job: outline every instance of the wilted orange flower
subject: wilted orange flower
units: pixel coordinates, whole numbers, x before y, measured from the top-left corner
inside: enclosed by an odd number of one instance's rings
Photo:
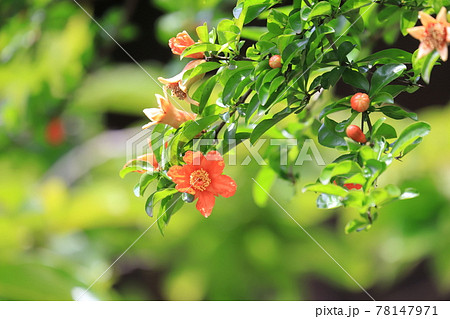
[[[129,166],[132,166],[134,161],[141,161],[148,162],[154,170],[159,170],[159,165],[153,153],[147,153],[129,161],[125,164],[123,168],[125,168]],[[147,172],[149,170],[137,170],[132,172],[137,172],[142,174]]]
[[[423,26],[414,27],[407,30],[409,34],[421,42],[419,48],[418,59],[430,53],[435,49],[438,51],[442,60],[446,61],[448,57],[448,52],[447,43],[450,42],[450,25],[447,21],[447,9],[443,6],[435,19],[425,12],[420,11],[419,16]]]
[[[169,42],[169,46],[174,54],[179,55],[181,55],[186,48],[194,44],[196,44],[195,43],[188,33],[185,31],[182,32],[177,34],[177,36],[170,39]],[[192,54],[185,56],[187,57],[197,59],[201,59],[204,57],[204,53],[200,52]]]
[[[191,85],[197,81],[203,78],[204,74],[201,74],[183,82],[183,76],[186,71],[192,69],[207,61],[200,59],[194,60],[189,62],[180,73],[175,76],[171,78],[167,79],[158,76],[158,80],[165,85],[165,88],[171,91],[173,95],[182,100],[186,100],[189,103],[198,106],[199,104],[198,102],[190,98],[188,91]]]
[[[211,213],[215,203],[215,196],[231,197],[235,193],[237,186],[234,180],[230,177],[222,174],[225,165],[222,157],[218,151],[210,151],[205,156],[200,152],[187,151],[183,158],[186,164],[182,166],[172,166],[167,173],[177,185],[176,190],[194,195],[197,200],[196,207],[204,217],[208,217]]]
[[[167,124],[175,128],[177,128],[183,123],[189,120],[195,120],[196,114],[189,113],[178,109],[172,105],[167,96],[164,97],[158,94],[155,94],[159,107],[160,108],[147,108],[143,110],[144,114],[150,119],[150,122],[141,128],[146,129],[154,125],[160,123]]]

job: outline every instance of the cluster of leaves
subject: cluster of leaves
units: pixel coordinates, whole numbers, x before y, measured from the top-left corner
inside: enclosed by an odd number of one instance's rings
[[[222,19],[214,29],[205,24],[196,29],[200,41],[184,50],[181,58],[199,52],[204,52],[206,62],[186,72],[183,79],[187,80],[203,74],[209,75],[198,87],[191,97],[200,104],[190,106],[198,116],[196,121],[187,121],[176,130],[158,123],[151,134],[151,144],[160,167],[158,171],[144,174],[134,191],[141,197],[152,180],[158,179],[157,190],[147,199],[146,210],[150,215],[155,204],[161,200],[158,223],[162,231],[174,212],[182,206],[181,196],[186,203],[192,201],[191,197],[177,192],[165,172],[170,166],[182,163],[182,155],[193,146],[193,139],[218,139],[217,145],[203,146],[202,151],[216,148],[226,152],[244,140],[254,143],[263,135],[277,129],[275,125],[290,115],[297,116],[298,125],[283,130],[301,142],[310,137],[317,137],[320,144],[344,152],[333,163],[325,167],[317,183],[308,186],[304,189],[321,193],[316,204],[323,209],[344,206],[357,208],[362,218],[349,223],[345,231],[367,229],[377,217],[377,208],[390,201],[415,197],[417,193],[412,189],[401,190],[393,185],[378,187],[377,182],[380,176],[394,160],[399,160],[417,146],[430,130],[430,126],[422,122],[414,123],[398,134],[393,126],[386,123],[386,117],[394,120],[407,119],[417,121],[417,115],[395,105],[395,97],[404,92],[413,93],[420,88],[419,80],[429,83],[431,71],[439,57],[435,52],[419,60],[415,54],[393,48],[369,54],[364,44],[369,44],[394,21],[399,31],[406,35],[406,29],[416,24],[419,9],[434,13],[443,5],[449,5],[448,1],[367,1],[360,0],[294,1],[293,5],[271,8],[279,3],[273,0],[239,0],[233,11],[234,19]],[[370,108],[361,114],[351,109],[349,96],[325,106],[318,115],[313,106],[325,100],[323,92],[332,89],[341,80],[358,92],[366,92],[371,100]],[[260,178],[273,180],[274,172],[280,177],[294,182],[298,177],[289,166],[275,163],[273,152],[267,152],[272,173],[266,168]],[[367,143],[363,145],[354,142],[345,136],[345,128],[361,115],[361,129],[367,124]],[[282,67],[274,68],[269,67],[269,58],[274,55],[281,55]],[[266,27],[246,26],[257,18],[267,21]],[[362,184],[362,190],[348,190],[343,186],[347,183]],[[385,115],[372,125],[370,119],[372,112]],[[338,122],[331,118],[337,113],[345,115],[346,119]],[[299,148],[289,146],[290,158],[299,153]],[[123,173],[143,168],[137,165],[124,169]],[[212,99],[215,88],[221,91],[217,99]],[[148,163],[142,163],[147,170]]]

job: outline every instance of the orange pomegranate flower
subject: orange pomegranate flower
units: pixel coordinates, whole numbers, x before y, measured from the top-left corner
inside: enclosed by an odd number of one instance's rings
[[[174,54],[179,55],[181,55],[186,48],[194,44],[196,44],[195,43],[188,33],[185,31],[182,32],[177,34],[177,36],[170,39],[169,42],[169,46]],[[204,58],[204,53],[200,52],[196,53],[195,53],[185,56],[187,57],[196,59],[200,59]]]
[[[144,114],[150,119],[150,122],[141,128],[146,129],[154,125],[160,123],[167,124],[175,128],[177,128],[183,123],[189,120],[195,120],[196,114],[189,113],[178,109],[172,105],[166,94],[165,97],[155,93],[159,107],[160,108],[147,108],[143,110]]]
[[[222,174],[225,165],[222,157],[218,151],[210,151],[205,156],[200,152],[187,151],[183,158],[186,164],[182,166],[172,166],[167,173],[170,178],[177,184],[176,189],[180,191],[194,195],[197,200],[196,207],[204,217],[208,217],[211,213],[215,203],[215,196],[230,197],[234,195],[237,187],[236,183],[231,177]]]
[[[147,153],[129,161],[125,164],[123,168],[134,165],[132,163],[137,160],[140,161],[148,162],[150,165],[155,171],[159,170],[159,165],[153,153]],[[142,173],[141,174],[148,172],[147,171],[149,170],[136,170],[132,172]]]
[[[447,21],[447,9],[443,6],[435,19],[425,12],[420,11],[419,16],[423,26],[414,27],[407,30],[409,34],[420,41],[418,59],[430,53],[435,49],[438,51],[442,60],[446,61],[448,57],[448,49],[447,45],[450,41],[450,25]]]
[[[198,60],[194,60],[189,62],[180,73],[175,76],[171,78],[166,79],[162,77],[158,77],[159,81],[164,84],[164,88],[170,90],[173,96],[175,96],[181,100],[185,100],[189,103],[197,106],[200,104],[194,100],[188,95],[188,91],[191,85],[197,81],[203,78],[204,74],[201,74],[189,79],[190,80],[184,81],[182,80],[185,72],[196,67],[197,66],[207,61],[200,59]]]

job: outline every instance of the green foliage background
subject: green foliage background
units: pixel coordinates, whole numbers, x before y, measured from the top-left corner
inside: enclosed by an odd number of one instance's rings
[[[135,63],[111,63],[100,49],[114,44],[75,3],[68,1],[7,1],[0,3],[0,300],[72,300],[92,284],[127,247],[155,221],[143,212],[144,199],[131,197],[130,190],[136,181],[131,175],[122,181],[117,173],[125,161],[125,141],[139,130],[138,126],[118,131],[107,130],[102,117],[108,112],[142,116],[142,108],[154,105],[154,93],[160,93],[160,88]],[[231,199],[219,198],[210,218],[204,219],[192,205],[186,205],[175,215],[162,238],[155,224],[83,297],[102,300],[290,300],[322,298],[314,291],[314,283],[319,281],[343,294],[365,299],[357,285],[269,198],[265,207],[255,205],[250,195],[259,167],[253,162],[248,166],[227,167],[225,172],[238,182],[238,193]],[[353,214],[345,209],[326,211],[315,208],[315,194],[301,192],[302,187],[316,178],[321,168],[311,166],[295,190],[285,181],[278,181],[271,192],[293,217],[364,287],[377,299],[383,299],[420,264],[425,264],[427,284],[444,298],[450,294],[450,179],[448,127],[450,106],[441,105],[419,112],[420,119],[433,125],[432,131],[415,152],[393,167],[382,182],[417,188],[422,196],[407,201],[397,202],[382,209],[376,227],[369,232],[345,234],[341,230]],[[221,10],[229,1],[173,1],[155,0],[153,4],[166,12],[158,21],[158,36],[162,42],[183,29],[191,30],[207,17],[212,25],[229,13]],[[140,31],[127,24],[119,28],[124,12],[117,8],[107,12],[99,22],[120,42],[133,38]],[[53,117],[62,117],[68,136],[62,145],[56,147],[47,143],[45,130]],[[154,77],[171,75],[180,70],[180,63],[175,59],[166,65],[150,61],[142,62],[143,67]],[[391,28],[382,35],[391,44],[400,31]],[[326,158],[334,155],[331,150],[319,148]],[[417,291],[417,299],[426,299],[425,291]],[[247,155],[243,147],[238,152],[240,160]],[[407,127],[407,120],[397,125]]]

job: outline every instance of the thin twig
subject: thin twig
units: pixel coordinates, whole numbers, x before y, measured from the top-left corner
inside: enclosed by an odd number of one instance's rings
[[[242,95],[236,103],[234,109],[229,113],[230,117],[234,115],[234,114],[237,110],[237,107],[242,104],[245,103],[246,100],[253,90],[250,88]],[[215,131],[215,135],[214,139],[217,139],[218,135],[223,127],[225,126],[226,122],[227,121],[223,121],[216,129]]]

